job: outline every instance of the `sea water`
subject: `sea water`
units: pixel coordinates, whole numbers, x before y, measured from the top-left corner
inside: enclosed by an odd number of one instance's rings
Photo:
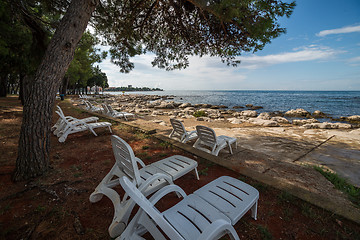
[[[173,101],[178,102],[195,104],[204,103],[214,105],[224,105],[230,108],[237,106],[245,106],[246,104],[250,104],[263,107],[263,108],[256,111],[260,112],[271,112],[280,111],[284,112],[293,109],[302,108],[310,112],[317,110],[321,111],[334,118],[338,118],[344,116],[360,115],[360,91],[244,91],[240,90],[228,91],[217,91],[171,90],[164,90],[166,91],[146,92],[128,92],[125,94],[143,94],[164,96],[165,95],[169,95],[174,97]],[[122,94],[122,92],[104,92],[111,94]]]

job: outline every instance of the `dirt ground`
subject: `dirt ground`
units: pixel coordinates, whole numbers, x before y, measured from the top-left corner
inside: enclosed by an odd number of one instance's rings
[[[113,208],[110,200],[105,197],[99,202],[92,204],[88,198],[97,185],[114,164],[114,160],[110,140],[110,134],[108,129],[96,129],[98,136],[94,136],[89,132],[83,132],[70,135],[65,143],[58,143],[56,136],[51,136],[51,149],[50,168],[48,172],[42,176],[31,181],[15,183],[11,181],[11,175],[14,170],[17,152],[17,146],[22,114],[22,109],[16,97],[0,98],[0,239],[110,239],[107,229],[113,217]],[[189,194],[219,176],[228,175],[239,179],[259,189],[260,195],[258,210],[258,220],[254,221],[248,213],[234,226],[241,239],[360,239],[360,226],[356,224],[294,197],[287,193],[278,190],[245,177],[236,172],[215,164],[206,160],[198,158],[157,139],[116,122],[112,122],[113,133],[119,136],[129,143],[137,156],[147,164],[175,154],[184,155],[198,161],[198,167],[201,180],[197,181],[193,173],[189,173],[175,182]],[[65,114],[80,118],[89,117],[89,114],[72,108],[68,100],[60,103]],[[161,202],[161,207],[165,208],[174,203],[176,197],[169,195],[166,200]],[[54,115],[54,124],[58,118]],[[121,193],[121,188],[115,188]]]

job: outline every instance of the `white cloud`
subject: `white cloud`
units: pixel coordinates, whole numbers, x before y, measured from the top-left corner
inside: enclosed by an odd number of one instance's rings
[[[220,59],[207,56],[201,58],[199,57],[190,57],[190,66],[187,68],[182,70],[166,71],[152,66],[153,55],[146,54],[144,55],[138,56],[131,60],[135,63],[135,68],[128,74],[123,74],[119,72],[119,68],[107,60],[101,63],[100,67],[107,75],[110,86],[123,86],[132,85],[138,87],[158,87],[166,89],[217,89],[222,90],[227,89],[231,89],[246,79],[246,75],[238,73],[238,69],[233,67],[227,67],[226,64],[221,63]]]
[[[360,56],[356,57],[355,57],[348,60],[348,62],[349,62],[351,66],[359,66],[360,64]]]
[[[326,30],[321,31],[316,35],[322,37],[333,34],[342,34],[347,33],[360,32],[360,25],[356,26],[348,26],[340,28],[328,30]]]
[[[101,69],[107,74],[110,86],[123,86],[132,85],[138,87],[159,87],[168,90],[176,89],[181,90],[191,89],[196,90],[204,89],[209,90],[253,89],[258,88],[253,80],[248,79],[249,74],[253,76],[253,70],[286,63],[292,63],[309,61],[327,61],[341,52],[328,47],[324,47],[315,45],[294,49],[290,52],[260,56],[255,55],[239,57],[242,63],[235,67],[229,67],[218,58],[214,57],[205,56],[201,58],[196,56],[189,58],[191,64],[188,68],[181,70],[167,71],[154,67],[150,64],[155,55],[149,54],[138,56],[132,59],[135,65],[135,69],[128,74],[123,74],[119,72],[119,68],[107,60],[100,64]]]
[[[312,61],[317,60],[323,60],[328,59],[334,56],[340,52],[328,47],[324,47],[313,45],[309,46],[296,49],[292,52],[286,52],[277,54],[273,54],[264,56],[257,56],[255,55],[246,57],[242,57],[238,58],[241,60],[240,68],[255,69],[277,64],[296,62]]]

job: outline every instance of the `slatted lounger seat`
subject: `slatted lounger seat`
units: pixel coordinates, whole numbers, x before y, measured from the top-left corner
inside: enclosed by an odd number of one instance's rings
[[[259,197],[259,193],[256,189],[249,185],[243,182],[233,178],[227,176],[223,176],[215,180],[194,192],[197,195],[202,198],[209,203],[214,206],[227,216],[231,221],[233,225],[240,220],[240,219],[250,208],[252,212],[252,216],[256,221],[257,217],[257,204]]]
[[[134,202],[129,200],[126,195],[121,199],[120,195],[114,190],[112,188],[120,184],[118,179],[124,176],[131,180],[140,190],[146,197],[164,186],[169,184],[193,170],[195,171],[198,180],[197,163],[196,161],[186,157],[178,155],[172,156],[148,165],[144,164],[141,159],[135,157],[133,150],[125,141],[116,135],[112,135],[111,138],[112,146],[116,162],[108,174],[103,179],[89,198],[90,202],[95,202],[100,201],[104,194],[106,196],[113,202],[114,208],[114,218],[108,230],[111,237],[117,237],[123,232],[128,222],[132,210],[134,206]]]
[[[234,178],[224,176],[215,180],[196,191],[192,194],[188,195],[179,187],[175,185],[168,185],[157,191],[151,198],[147,199],[128,179],[124,177],[120,179],[120,183],[128,195],[138,204],[140,208],[118,240],[135,239],[144,239],[140,237],[148,231],[154,239],[174,239],[203,240],[218,239],[224,235],[230,235],[231,239],[240,239],[232,226],[251,208],[256,219],[257,203],[259,196],[258,190]],[[155,206],[160,199],[171,192],[176,192],[184,197],[184,199],[172,207],[161,213]]]

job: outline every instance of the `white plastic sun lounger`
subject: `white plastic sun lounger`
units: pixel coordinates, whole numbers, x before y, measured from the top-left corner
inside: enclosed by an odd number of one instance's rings
[[[131,113],[125,112],[119,112],[113,109],[111,105],[107,105],[107,108],[110,114],[110,116],[114,117],[115,118],[124,118],[127,122],[128,120],[129,116],[130,117],[134,119],[135,119],[135,115]]]
[[[189,158],[183,156],[177,155],[169,157],[146,166],[139,158],[136,158],[132,149],[125,141],[116,135],[112,135],[111,140],[114,154],[116,162],[110,171],[99,184],[89,198],[90,202],[98,202],[105,194],[113,202],[114,208],[114,218],[108,230],[111,237],[117,237],[123,232],[128,222],[132,210],[134,206],[134,202],[129,200],[126,194],[121,200],[120,195],[114,190],[112,188],[119,184],[119,178],[125,176],[132,181],[139,190],[146,196],[154,192],[164,186],[169,184],[193,170],[195,171],[197,179],[199,179],[197,169],[197,162]],[[142,167],[138,168],[138,163]]]
[[[102,113],[108,116],[112,116],[112,115],[108,108],[107,104],[104,104],[103,102],[102,106],[103,110],[102,109]]]
[[[100,118],[96,117],[90,117],[82,119],[78,119],[71,116],[65,116],[60,106],[57,106],[59,114],[64,117],[59,117],[59,118],[56,123],[52,126],[51,130],[55,136],[56,134],[57,136],[58,132],[67,124],[63,121],[63,118],[67,119],[69,122],[74,123],[74,121],[81,120],[87,123],[92,122],[98,122],[96,121]]]
[[[208,127],[204,126],[196,126],[197,134],[198,134],[198,138],[193,147],[204,151],[207,151],[216,156],[218,156],[219,152],[223,149],[228,146],[229,150],[229,151],[232,155],[233,153],[231,145],[235,143],[235,147],[237,147],[236,140],[236,138],[231,137],[222,135],[217,137],[214,131],[214,130]],[[211,149],[204,148],[204,146],[208,147]]]
[[[139,210],[133,218],[123,233],[117,239],[121,240],[130,239],[144,239],[141,237],[144,233],[149,232],[155,240],[172,239],[205,240],[218,239],[225,235],[229,235],[231,239],[239,239],[239,238],[233,226],[249,209],[256,215],[259,193],[256,189],[245,183],[233,178],[225,176],[217,179],[206,185],[195,192],[187,196],[181,188],[175,185],[168,185],[157,191],[151,198],[147,199],[136,187],[131,181],[125,177],[120,179],[121,185],[129,196],[140,206]],[[155,206],[158,201],[171,192],[175,192],[182,195],[184,199],[172,207],[161,213]]]
[[[93,105],[90,101],[84,100],[84,102],[86,106],[86,110],[92,111],[95,112],[101,112],[102,110],[102,109]]]
[[[63,125],[57,134],[57,137],[59,137],[58,141],[61,142],[65,142],[65,139],[66,141],[68,135],[71,134],[84,131],[89,130],[96,136],[97,136],[96,132],[94,130],[95,128],[104,127],[108,127],[110,132],[112,133],[111,127],[110,127],[112,124],[108,122],[103,122],[87,123],[79,119],[75,121],[69,121],[57,111],[55,112],[59,115],[62,120],[64,124]]]
[[[187,131],[181,121],[173,118],[171,118],[170,121],[173,128],[172,132],[170,133],[169,138],[178,137],[180,140],[180,142],[185,143],[188,141],[195,139],[198,137],[196,130],[192,131]]]

